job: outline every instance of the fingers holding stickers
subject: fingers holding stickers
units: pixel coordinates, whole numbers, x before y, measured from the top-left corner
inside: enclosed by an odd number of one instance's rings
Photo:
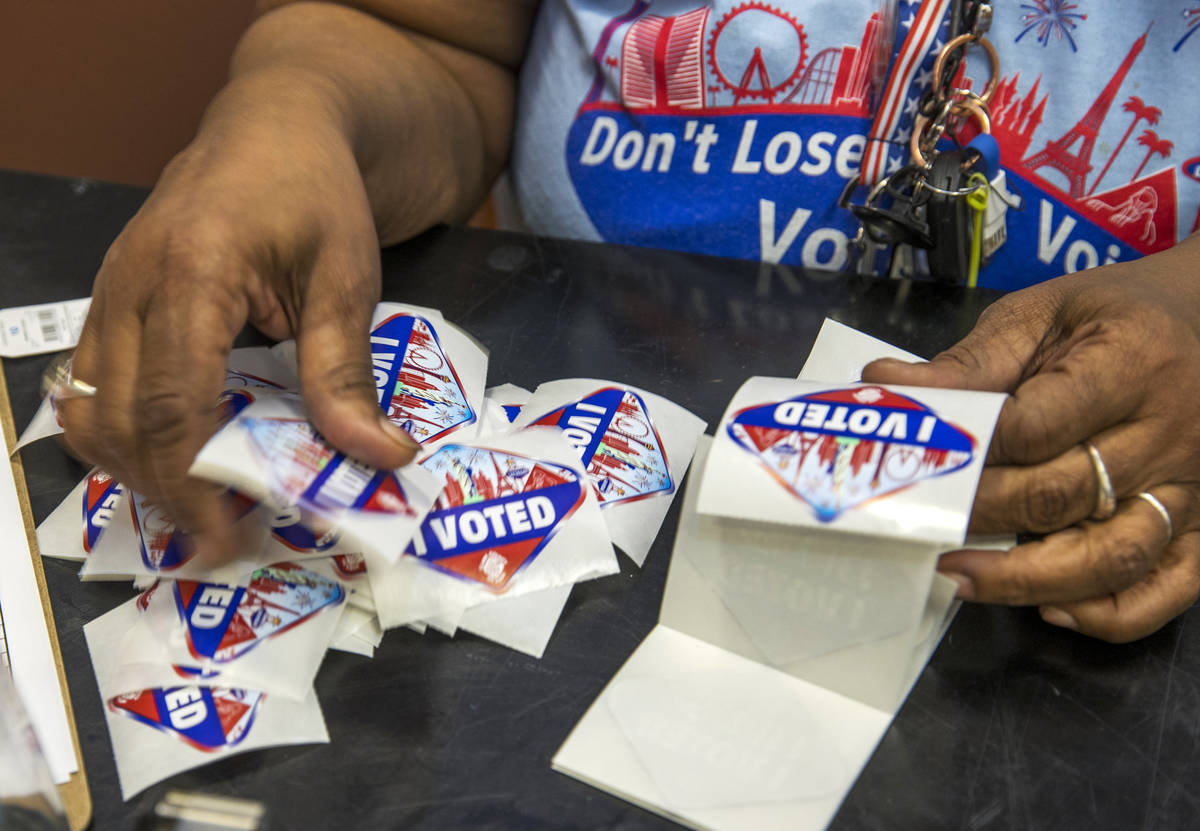
[[[1008,391],[1012,395],[1000,415],[974,505],[971,528],[976,533],[1035,532],[1046,536],[1004,552],[967,550],[944,554],[938,568],[960,582],[960,596],[984,602],[1039,606],[1046,621],[1111,641],[1129,641],[1152,633],[1191,605],[1200,594],[1200,426],[1191,403],[1200,384],[1200,304],[1193,283],[1200,266],[1200,239],[1193,237],[1175,248],[1137,261],[1063,277],[1002,298],[986,311],[973,331],[958,344],[924,365],[879,360],[864,369],[863,379],[872,382]]]
[[[91,309],[73,360],[71,378],[94,386],[94,394],[58,398],[59,413],[71,448],[168,512],[210,559],[223,560],[235,555],[230,508],[218,487],[187,476],[192,459],[218,426],[217,402],[225,385],[226,362],[235,337],[248,321],[273,338],[296,337],[304,392],[316,427],[341,448],[375,466],[397,468],[414,458],[415,444],[385,426],[376,399],[366,334],[379,292],[379,242],[359,171],[350,149],[334,136],[316,136],[311,125],[305,135],[220,137],[220,149],[206,148],[203,137],[171,163],[152,195],[110,249],[96,278]],[[289,149],[287,159],[278,158],[281,146]]]

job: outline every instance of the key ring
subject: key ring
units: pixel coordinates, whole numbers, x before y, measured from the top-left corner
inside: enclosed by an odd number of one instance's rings
[[[989,60],[991,73],[983,92],[979,97],[984,107],[988,104],[998,86],[999,80],[995,69],[999,66],[998,56],[994,47],[986,37],[966,33],[958,36],[949,41],[939,53],[935,61],[933,71],[933,77],[939,80],[949,55],[957,48],[973,42],[981,46],[984,50]]]
[[[914,163],[927,170],[932,163],[932,158],[926,158],[922,139],[927,127],[931,127],[930,132],[934,140],[928,144],[928,151],[932,151],[946,130],[946,125],[943,119],[955,106],[965,107],[976,121],[982,133],[990,133],[990,118],[985,108],[972,100],[968,101],[957,105],[947,101],[937,119],[931,121],[928,117],[918,114],[915,119],[909,145],[910,155]]]

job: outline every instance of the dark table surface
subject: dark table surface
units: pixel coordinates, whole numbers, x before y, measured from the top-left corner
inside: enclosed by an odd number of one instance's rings
[[[81,625],[132,596],[129,586],[78,582],[75,564],[46,559],[46,568],[99,829],[132,827],[168,786],[253,797],[267,803],[275,828],[670,828],[671,823],[549,769],[550,758],[588,706],[655,623],[678,515],[678,499],[642,571],[623,558],[621,574],[577,586],[543,660],[535,660],[474,637],[389,631],[373,660],[331,651],[315,682],[333,743],[251,752],[173,778],[123,804]],[[1200,646],[1195,608],[1154,636],[1117,647],[1044,626],[1031,610],[966,606],[957,619],[832,824],[835,829],[1165,829],[1199,826]],[[585,375],[627,382],[669,397],[714,424],[737,387],[749,375],[795,375],[826,315],[920,354],[931,355],[964,334],[993,295],[922,284],[893,283],[665,252],[464,229],[438,229],[383,254],[384,296],[438,308],[490,348],[489,385],[508,381],[530,388],[545,380]],[[146,196],[139,188],[0,172],[0,307],[85,296],[107,246]],[[86,472],[52,441],[24,452],[34,515],[40,522]],[[44,356],[4,362],[16,420],[23,427],[35,408]]]

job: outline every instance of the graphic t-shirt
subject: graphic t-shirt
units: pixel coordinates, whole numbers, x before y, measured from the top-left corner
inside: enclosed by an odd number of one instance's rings
[[[859,222],[837,202],[848,180],[877,181],[910,163],[909,142],[921,97],[930,86],[934,59],[948,39],[950,0],[777,0],[544,0],[522,73],[512,175],[521,216],[536,231],[561,236],[677,249],[835,270],[854,267],[852,241]],[[1200,103],[1189,89],[1200,63],[1200,3],[1190,0],[1035,2],[997,2],[988,38],[998,51],[997,87],[988,108],[1004,174],[988,196],[1002,213],[1006,239],[980,274],[979,285],[1013,289],[1099,264],[1134,259],[1172,246],[1200,225]],[[989,78],[988,62],[981,51],[971,50],[965,71],[977,91]],[[873,122],[885,141],[868,141]]]

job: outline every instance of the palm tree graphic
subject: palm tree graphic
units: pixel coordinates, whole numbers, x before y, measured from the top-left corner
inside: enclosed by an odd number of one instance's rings
[[[1145,120],[1149,125],[1153,126],[1157,124],[1162,112],[1159,108],[1146,105],[1140,97],[1132,96],[1123,104],[1122,109],[1133,114],[1134,118],[1127,129],[1088,192],[1088,196],[1093,194],[1127,140],[1134,130],[1139,121]]]
[[[1130,181],[1135,181],[1139,176],[1146,165],[1155,153],[1167,159],[1173,149],[1173,142],[1161,138],[1152,130],[1148,129],[1143,131],[1137,140],[1138,144],[1147,148],[1147,154]]]

